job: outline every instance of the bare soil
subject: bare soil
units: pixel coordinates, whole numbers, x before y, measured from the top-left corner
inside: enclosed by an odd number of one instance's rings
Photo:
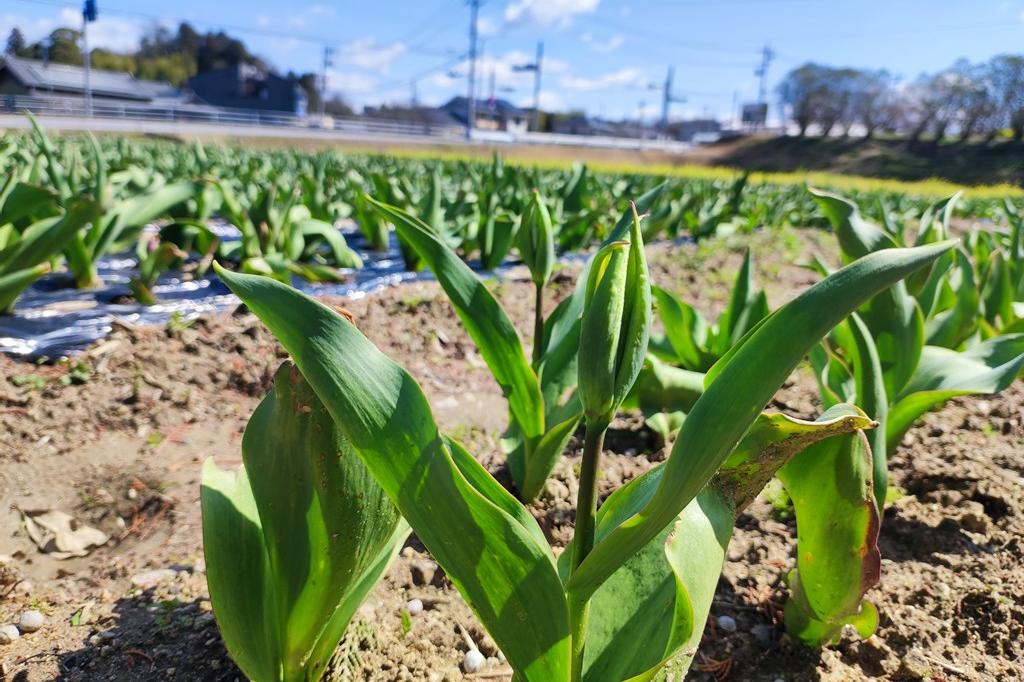
[[[198,484],[201,464],[210,455],[223,465],[240,462],[240,436],[284,354],[254,316],[242,310],[163,328],[118,326],[108,338],[83,354],[73,380],[70,365],[37,366],[0,358],[0,624],[14,622],[24,609],[37,608],[47,617],[44,628],[0,648],[0,680],[234,680],[243,678],[227,656],[210,611],[201,542]],[[696,665],[686,680],[969,680],[1024,679],[1024,572],[1020,571],[1024,532],[1024,386],[1019,382],[1000,396],[956,400],[912,430],[892,460],[892,480],[903,494],[887,508],[882,529],[883,582],[869,594],[883,615],[877,634],[862,643],[849,637],[830,650],[810,651],[787,638],[779,617],[788,591],[781,578],[794,563],[795,523],[762,498],[740,518]],[[459,669],[470,640],[489,658],[480,679],[509,679],[507,664],[443,573],[413,537],[386,577],[361,607],[330,667],[333,680],[472,680]],[[505,477],[498,443],[507,411],[498,388],[436,283],[415,281],[357,300],[332,301],[350,311],[365,334],[419,379],[443,429],[462,440],[501,479]],[[788,231],[694,245],[655,244],[650,250],[653,278],[711,314],[723,307],[746,242],[754,249],[761,281],[775,307],[815,280],[798,262],[811,253],[831,257],[830,237],[816,231]],[[39,552],[25,532],[18,509],[61,508],[112,536],[111,542],[82,558],[59,561]],[[626,415],[613,425],[600,486],[603,496],[665,457],[668,451],[635,415]],[[553,544],[562,546],[571,538],[580,444],[574,441],[533,510]],[[533,295],[525,273],[511,272],[493,288],[527,339]],[[806,372],[798,372],[776,397],[775,407],[803,417],[816,413],[815,385]],[[549,304],[571,291],[579,266],[561,268],[550,291]],[[403,619],[405,604],[421,599],[423,612]],[[716,626],[721,615],[735,619],[735,632]]]

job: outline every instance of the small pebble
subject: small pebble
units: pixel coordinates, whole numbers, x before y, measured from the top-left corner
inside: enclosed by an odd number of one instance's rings
[[[131,579],[132,584],[138,587],[143,588],[152,586],[164,580],[176,578],[177,571],[170,569],[157,569],[133,575]]]
[[[765,624],[757,624],[751,628],[750,632],[761,645],[766,648],[771,648],[773,641],[774,628],[772,626]]]
[[[430,561],[426,560],[422,560],[411,565],[410,568],[413,584],[417,586],[424,586],[432,583],[436,574],[437,565]]]
[[[8,644],[20,638],[20,631],[14,624],[7,624],[0,627],[0,645]]]
[[[42,613],[37,610],[29,610],[22,613],[19,619],[18,628],[22,633],[30,633],[35,632],[41,629],[45,623],[45,619]]]
[[[717,627],[726,632],[736,632],[737,628],[737,624],[734,618],[728,615],[722,615],[717,618]]]
[[[421,599],[416,598],[409,601],[405,604],[405,608],[408,613],[413,616],[422,613],[424,609],[424,605]]]
[[[467,673],[475,673],[482,669],[486,660],[482,653],[477,649],[471,649],[465,654],[463,662],[463,670]]]

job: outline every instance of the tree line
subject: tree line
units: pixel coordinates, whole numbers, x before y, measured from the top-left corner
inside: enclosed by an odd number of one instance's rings
[[[961,141],[980,139],[988,143],[1005,134],[1019,142],[1024,140],[1024,55],[999,55],[981,64],[962,59],[938,73],[922,75],[910,82],[902,82],[888,71],[835,67],[810,62],[790,70],[776,90],[787,119],[797,127],[801,136],[813,131],[822,135],[858,133],[870,138],[882,133],[904,136],[914,143],[926,138],[939,140],[952,136]]]

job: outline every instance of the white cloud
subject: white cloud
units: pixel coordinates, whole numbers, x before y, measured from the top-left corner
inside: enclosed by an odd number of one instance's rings
[[[515,67],[534,63],[535,55],[514,49],[499,56],[486,54],[476,62],[478,82],[482,84],[485,92],[490,75],[493,71],[497,88],[532,88],[534,76],[533,71],[517,71]],[[450,88],[465,82],[468,72],[468,60],[464,60],[445,73],[438,73],[424,79],[427,84],[440,88]],[[566,62],[549,57],[543,61],[543,71],[545,75],[564,74],[568,69]]]
[[[90,49],[98,47],[117,52],[131,51],[137,48],[142,37],[145,32],[145,27],[142,22],[118,17],[104,16],[101,6],[99,18],[88,25],[88,41]],[[81,14],[78,10],[70,8],[63,8],[59,14],[58,25],[72,27],[77,29],[81,27]]]
[[[296,13],[292,13],[286,20],[289,26],[297,28],[302,28],[306,27],[320,19],[333,17],[335,13],[334,8],[328,5],[320,4],[313,4],[303,8]],[[260,18],[258,18],[256,23],[260,23]]]
[[[621,47],[624,42],[624,37],[619,34],[614,35],[605,40],[600,40],[596,38],[589,32],[585,32],[580,37],[581,41],[595,51],[604,53],[613,51]]]
[[[49,18],[30,19],[23,16],[7,14],[0,16],[0,39],[6,40],[6,38],[14,28],[19,28],[28,43],[35,42],[52,32],[59,24],[56,20]]]
[[[271,19],[264,15],[258,15],[255,19],[257,26],[262,27],[267,27],[271,25]]]
[[[563,28],[569,25],[576,16],[586,14],[593,13],[598,7],[600,0],[516,0],[507,6],[504,15],[505,20],[510,23],[530,23],[542,26],[555,26]]]
[[[396,42],[389,45],[378,45],[374,39],[360,39],[344,45],[340,50],[340,55],[343,62],[350,65],[380,73],[386,73],[390,68],[393,61],[406,52],[406,46],[400,42]]]
[[[494,35],[498,32],[498,22],[488,17],[479,17],[477,23],[477,29],[479,36],[486,37]]]
[[[547,111],[564,111],[569,108],[562,95],[554,91],[546,91],[542,90],[540,98],[540,109]],[[517,106],[526,109],[532,109],[534,102],[532,93],[530,95],[519,98],[516,102]]]
[[[136,49],[142,36],[145,32],[146,26],[143,22],[117,17],[106,16],[101,12],[98,20],[89,24],[88,31],[89,49],[98,48],[122,52]],[[17,28],[24,34],[27,43],[31,44],[44,38],[57,28],[64,27],[80,30],[82,21],[80,11],[68,7],[61,10],[53,17],[44,17],[33,19],[22,16],[8,14],[0,16],[0,39],[6,39],[12,29]]]
[[[327,83],[329,91],[340,92],[345,95],[370,93],[376,90],[377,80],[373,77],[367,75],[332,69],[327,71]]]
[[[586,77],[566,75],[560,80],[560,86],[565,89],[579,91],[594,91],[605,90],[620,87],[646,87],[648,79],[641,70],[634,67],[627,67],[595,77]]]
[[[321,4],[313,4],[306,8],[305,12],[312,16],[327,17],[331,17],[335,15],[335,9],[329,5]]]

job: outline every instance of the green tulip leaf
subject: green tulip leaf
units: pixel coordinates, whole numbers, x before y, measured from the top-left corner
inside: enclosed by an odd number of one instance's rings
[[[567,679],[569,663],[569,623],[567,602],[549,547],[523,526],[521,517],[514,517],[468,479],[453,459],[452,450],[440,435],[425,397],[415,381],[369,342],[345,317],[299,292],[267,278],[233,274],[218,268],[220,277],[270,329],[292,357],[330,413],[336,425],[491,634],[523,681],[547,682]]]

